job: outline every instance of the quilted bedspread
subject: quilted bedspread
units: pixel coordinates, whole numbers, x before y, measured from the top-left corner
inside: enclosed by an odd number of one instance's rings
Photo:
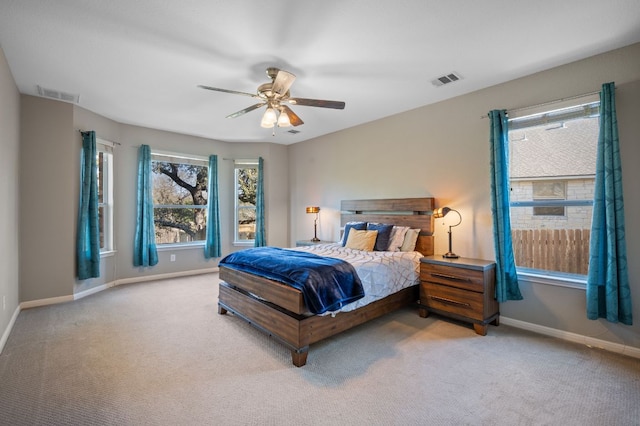
[[[381,299],[391,294],[399,291],[407,287],[419,284],[419,274],[420,260],[423,255],[418,252],[361,251],[347,248],[338,243],[329,243],[295,248],[295,250],[313,253],[320,256],[337,258],[348,262],[354,267],[361,281],[365,291],[365,297],[342,307],[336,311],[347,312]],[[338,312],[326,312],[332,314]]]

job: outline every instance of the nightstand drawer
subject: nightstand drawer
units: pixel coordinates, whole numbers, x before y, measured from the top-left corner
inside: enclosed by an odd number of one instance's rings
[[[480,321],[484,320],[484,297],[482,293],[472,292],[446,285],[441,285],[430,282],[421,282],[420,303],[428,308],[449,312]]]
[[[484,274],[480,271],[448,266],[422,263],[420,276],[422,281],[428,281],[462,289],[482,293],[485,289]]]

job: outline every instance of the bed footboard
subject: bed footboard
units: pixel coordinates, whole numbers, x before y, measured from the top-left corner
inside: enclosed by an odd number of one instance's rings
[[[265,300],[259,299],[235,285],[222,281],[219,286],[219,293],[218,314],[224,314],[230,312],[279,341],[291,349],[292,363],[298,367],[305,366],[310,345],[326,338],[342,332],[392,311],[417,302],[418,296],[418,286],[413,286],[353,311],[340,313],[334,317],[330,315],[320,316],[316,315],[310,316],[301,315],[288,311],[280,306]]]

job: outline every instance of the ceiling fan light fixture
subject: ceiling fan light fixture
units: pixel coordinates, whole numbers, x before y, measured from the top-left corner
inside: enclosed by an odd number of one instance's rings
[[[281,110],[278,119],[277,123],[278,127],[289,127],[291,126],[291,122],[289,117],[287,113],[283,110]]]
[[[261,127],[266,128],[273,128],[276,123],[277,123],[278,119],[276,115],[275,111],[272,107],[268,107],[265,112],[262,118],[261,125]]]

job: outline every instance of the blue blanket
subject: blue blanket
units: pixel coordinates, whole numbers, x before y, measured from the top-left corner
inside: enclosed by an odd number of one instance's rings
[[[301,291],[306,305],[312,313],[317,314],[337,310],[347,304],[364,297],[364,290],[353,266],[343,260],[315,255],[307,252],[270,247],[260,247],[239,251],[231,254],[222,259],[219,265],[257,275],[289,285]]]

